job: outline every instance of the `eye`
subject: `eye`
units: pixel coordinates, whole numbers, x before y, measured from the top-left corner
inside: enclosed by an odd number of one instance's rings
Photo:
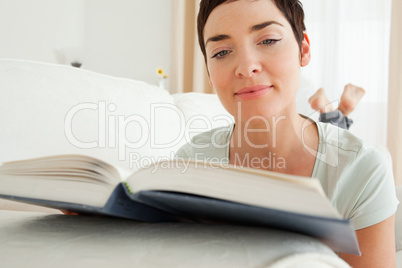
[[[261,42],[262,45],[266,45],[268,46],[276,44],[278,42],[282,40],[280,39],[266,39]]]
[[[215,58],[220,59],[224,57],[230,53],[230,51],[228,50],[223,50],[213,55],[212,58]]]

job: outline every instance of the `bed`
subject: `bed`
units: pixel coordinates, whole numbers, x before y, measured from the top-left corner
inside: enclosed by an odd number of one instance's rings
[[[157,160],[170,159],[176,150],[192,136],[200,132],[230,123],[232,119],[218,102],[217,96],[197,93],[169,94],[166,90],[138,81],[105,75],[67,66],[17,60],[0,60],[0,122],[2,127],[0,134],[0,162],[62,153],[85,154],[97,157],[132,172],[141,167],[141,163],[133,164],[131,156],[136,155],[142,158]],[[164,267],[268,267],[272,268],[299,267],[303,268],[350,267],[325,245],[313,238],[294,233],[270,229],[239,226],[172,223],[150,224],[112,218],[62,215],[59,211],[0,200],[0,267],[7,267]],[[113,140],[101,134],[101,130],[108,131],[113,118],[126,117],[133,114],[142,119],[123,127],[127,140]],[[396,240],[398,267],[402,267],[402,231],[398,229],[402,224],[402,215],[397,214]],[[139,144],[144,135],[153,137]]]

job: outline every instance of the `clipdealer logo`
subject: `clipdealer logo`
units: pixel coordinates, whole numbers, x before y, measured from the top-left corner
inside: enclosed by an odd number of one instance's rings
[[[211,119],[204,115],[196,115],[186,118],[183,112],[176,105],[169,103],[156,103],[150,104],[148,113],[134,114],[121,113],[117,112],[118,107],[113,103],[107,104],[104,100],[97,103],[88,102],[76,104],[66,114],[64,122],[64,133],[69,143],[78,148],[84,149],[105,148],[118,148],[118,160],[122,161],[135,159],[139,161],[139,154],[134,150],[146,147],[152,149],[177,149],[178,145],[186,143],[196,149],[207,149],[211,146],[218,149],[230,146],[217,141],[219,134],[228,130],[222,129],[214,132],[209,143],[199,144],[193,143],[192,136],[209,130],[218,122],[222,125],[230,125],[234,118],[226,114],[215,116]],[[242,135],[237,135],[237,137],[243,136],[246,144],[251,148],[260,149],[277,146],[278,138],[278,126],[287,119],[285,116],[273,117],[269,121],[261,116],[253,116],[244,124],[244,128],[236,127],[234,131],[243,131]],[[317,152],[315,148],[310,148],[305,141],[305,129],[312,124],[312,120],[306,119],[302,127],[302,142],[305,149],[319,160],[334,167],[338,166],[339,152],[333,149],[329,155],[326,151]],[[79,138],[79,130],[74,131],[72,123],[76,120],[80,121],[88,117],[89,112],[96,122],[88,122],[88,125],[96,123],[96,130],[90,128],[93,133],[89,133],[93,140]],[[263,166],[285,166],[286,162],[284,158],[277,155],[271,154],[256,164]],[[271,140],[265,144],[253,144],[250,135],[257,132],[270,134]],[[251,166],[243,162],[256,163],[258,159],[247,156],[243,159],[235,159],[242,166]],[[251,123],[252,119],[264,124],[263,128],[254,129]],[[175,131],[167,130],[160,126],[161,121]],[[242,147],[241,139],[231,141]],[[238,111],[241,115],[241,104],[239,103]],[[166,122],[166,114],[169,114],[169,122]],[[168,125],[175,120],[175,125]],[[313,118],[314,112],[308,117]],[[200,122],[205,128],[200,128]],[[337,142],[336,137],[332,142]],[[337,148],[335,143],[333,148]],[[165,139],[161,140],[162,135]]]
[[[212,128],[212,123],[220,122],[224,124],[229,124],[233,121],[231,117],[227,115],[221,115],[215,116],[211,119],[203,115],[195,115],[186,119],[183,112],[173,104],[167,103],[154,103],[150,105],[150,109],[148,113],[139,114],[118,114],[116,105],[112,103],[107,105],[106,101],[101,101],[97,103],[92,103],[88,102],[75,105],[67,112],[64,122],[64,133],[69,143],[78,148],[84,149],[105,148],[118,148],[119,160],[125,161],[129,155],[127,153],[128,149],[134,150],[148,146],[153,149],[164,149],[173,148],[184,141],[190,143],[193,135],[203,131],[199,126],[200,124],[204,126],[206,131]],[[95,134],[91,133],[92,140],[86,140],[77,136],[78,130],[73,130],[73,121],[80,120],[89,114],[97,121],[88,123],[97,123]],[[170,119],[176,123],[175,128],[173,132],[161,129],[157,129],[157,125],[164,121],[168,112],[171,117]],[[149,117],[143,115],[147,114]]]

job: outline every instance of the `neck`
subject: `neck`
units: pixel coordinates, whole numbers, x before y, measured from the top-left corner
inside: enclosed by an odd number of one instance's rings
[[[316,130],[311,128],[311,122],[296,113],[291,116],[275,116],[264,120],[260,119],[253,122],[236,122],[232,137],[230,151],[230,162],[235,165],[254,167],[252,163],[261,163],[254,168],[259,168],[273,170],[285,173],[298,173],[288,169],[299,169],[297,163],[302,163],[301,159],[305,157],[306,149],[306,142],[309,148],[316,148],[316,142],[318,145],[318,139],[314,139]],[[263,165],[264,161],[271,165]]]
[[[295,143],[299,143],[302,137],[302,130],[305,119],[296,114],[292,117],[283,115],[281,116],[274,116],[271,118],[259,118],[255,120],[250,120],[246,122],[235,121],[235,127],[232,138],[232,145],[239,148],[245,147],[249,150],[266,148],[271,151],[272,150],[286,151],[287,147],[292,147]]]

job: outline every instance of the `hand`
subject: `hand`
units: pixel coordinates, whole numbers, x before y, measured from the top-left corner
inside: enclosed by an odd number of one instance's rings
[[[79,213],[73,212],[62,210],[60,210],[63,214],[68,215],[79,215]]]

